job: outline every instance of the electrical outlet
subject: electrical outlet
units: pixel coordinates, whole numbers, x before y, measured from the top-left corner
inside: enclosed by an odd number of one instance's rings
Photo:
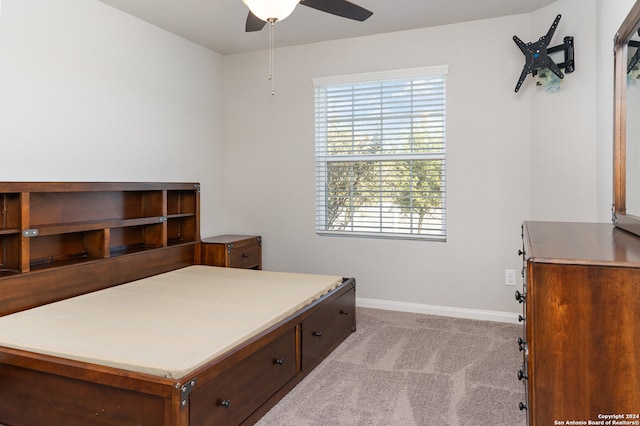
[[[516,271],[511,269],[505,269],[505,285],[508,286],[515,286],[516,284]]]

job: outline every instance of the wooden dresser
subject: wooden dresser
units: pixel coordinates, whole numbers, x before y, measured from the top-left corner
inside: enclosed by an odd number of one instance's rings
[[[525,222],[522,228],[523,244],[523,289],[516,292],[516,298],[523,306],[524,337],[518,340],[524,358],[523,368],[518,373],[518,377],[525,385],[526,400],[519,407],[528,412],[528,425],[540,426],[574,424],[640,424],[640,238],[607,224],[540,222]],[[630,423],[606,423],[609,421],[625,421]]]

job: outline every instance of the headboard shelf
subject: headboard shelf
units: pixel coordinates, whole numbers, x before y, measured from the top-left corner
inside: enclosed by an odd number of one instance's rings
[[[0,235],[4,235],[19,234],[20,232],[21,231],[17,228],[13,228],[9,229],[0,229]]]
[[[195,263],[199,255],[197,244],[200,240],[199,225],[199,183],[187,183],[29,182],[0,182],[0,294],[4,291],[7,279],[15,279],[15,275],[28,277],[34,273],[52,273],[57,269],[132,255],[144,256],[137,261],[146,262],[145,253],[151,254],[159,249],[184,246],[189,259],[178,262],[181,266]],[[90,269],[103,271],[108,277],[117,274],[101,267]],[[104,282],[113,285],[119,283],[108,278]],[[79,286],[70,293],[83,292]]]
[[[35,260],[30,263],[30,272],[36,271],[40,271],[45,270],[49,268],[58,268],[63,266],[67,266],[77,264],[99,259],[100,258],[91,257],[84,253],[78,253],[78,254],[66,256],[63,258],[44,258]]]
[[[167,190],[167,215],[178,215],[195,214],[195,197],[198,192],[191,190]]]
[[[77,232],[96,230],[129,227],[143,225],[158,224],[167,219],[163,216],[151,216],[149,217],[132,218],[128,219],[115,218],[100,220],[91,220],[79,222],[58,223],[48,224],[34,224],[33,228],[38,230],[38,236],[59,234]]]
[[[111,247],[110,252],[110,257],[114,257],[121,256],[134,253],[142,252],[150,249],[151,248],[142,244],[135,245],[121,246]]]

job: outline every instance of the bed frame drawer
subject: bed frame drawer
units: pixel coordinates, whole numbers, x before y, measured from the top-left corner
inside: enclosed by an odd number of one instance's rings
[[[287,332],[212,380],[201,388],[194,391],[190,398],[190,425],[235,425],[241,423],[296,374],[296,345],[295,328]]]
[[[302,337],[302,369],[306,370],[314,367],[348,335],[355,330],[355,289],[353,288],[303,322],[301,327]]]

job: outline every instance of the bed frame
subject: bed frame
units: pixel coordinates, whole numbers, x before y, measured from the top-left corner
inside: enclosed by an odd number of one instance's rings
[[[355,329],[355,279],[349,278],[334,290],[254,337],[177,380],[8,348],[0,346],[0,425],[14,426],[48,424],[81,425],[165,425],[169,426],[253,424],[313,369]],[[0,182],[0,316],[200,263],[200,185],[195,183],[48,183]],[[167,321],[180,321],[179,306],[175,312],[167,312]]]

